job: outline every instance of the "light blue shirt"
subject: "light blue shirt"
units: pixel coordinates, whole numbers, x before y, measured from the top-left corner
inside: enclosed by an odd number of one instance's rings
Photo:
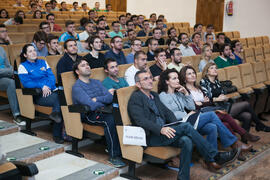
[[[78,33],[76,37],[75,37],[72,35],[71,35],[67,32],[63,33],[59,38],[59,42],[64,42],[69,39],[79,40],[79,35]]]
[[[127,64],[133,64],[134,62],[134,54],[133,53],[129,53],[126,57],[126,60]]]
[[[33,43],[35,42],[31,43],[34,47],[37,53],[37,56],[41,56],[45,57],[48,56],[48,50],[46,46],[46,45],[40,50],[39,51],[35,43]]]
[[[113,31],[112,31],[110,32],[109,33],[109,37],[112,38],[116,36],[121,36],[119,37],[123,38],[123,35],[121,31],[120,31],[117,33]]]

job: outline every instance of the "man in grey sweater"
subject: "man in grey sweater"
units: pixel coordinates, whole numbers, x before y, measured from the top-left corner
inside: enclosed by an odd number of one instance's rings
[[[14,118],[14,122],[19,125],[23,126],[26,124],[24,120],[23,122],[22,120],[19,115],[20,115],[19,107],[17,98],[16,93],[15,81],[12,79],[13,75],[13,67],[11,66],[6,54],[5,49],[4,51],[3,47],[0,47],[0,91],[6,91],[8,98],[9,104]]]

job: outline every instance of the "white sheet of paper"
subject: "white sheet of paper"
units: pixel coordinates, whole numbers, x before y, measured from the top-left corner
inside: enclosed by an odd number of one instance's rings
[[[144,129],[140,127],[134,126],[124,126],[123,131],[123,144],[126,145],[134,145],[143,146],[147,146],[146,143],[146,135]]]

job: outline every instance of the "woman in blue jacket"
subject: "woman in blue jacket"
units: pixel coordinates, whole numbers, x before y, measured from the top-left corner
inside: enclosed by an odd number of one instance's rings
[[[54,120],[53,131],[53,138],[56,143],[63,143],[62,134],[61,136],[62,130],[62,120],[61,116],[60,105],[57,92],[56,91],[55,81],[56,81],[51,69],[45,60],[39,59],[37,57],[37,52],[32,44],[26,44],[23,48],[20,56],[21,60],[21,64],[19,65],[18,72],[19,78],[24,88],[38,88],[42,90],[42,94],[33,97],[35,105],[36,104],[43,106],[53,107],[53,112],[49,115],[50,119]]]

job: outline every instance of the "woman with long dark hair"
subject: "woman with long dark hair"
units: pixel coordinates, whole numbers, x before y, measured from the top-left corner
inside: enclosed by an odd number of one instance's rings
[[[217,67],[215,63],[208,63],[205,67],[202,73],[202,78],[200,82],[200,83],[202,90],[207,97],[213,102],[220,102],[227,101],[224,90],[221,85],[218,79]],[[242,101],[240,102],[234,103],[231,108],[230,115],[234,118],[239,120],[243,123],[242,127],[247,131],[249,131],[251,125],[249,124],[253,121],[256,125],[255,129],[258,131],[270,132],[270,127],[267,126],[263,124],[254,111],[248,101]]]
[[[51,69],[45,60],[39,59],[37,57],[37,52],[32,44],[26,44],[22,49],[20,56],[21,60],[21,64],[19,65],[18,72],[19,78],[24,88],[37,88],[41,90],[40,95],[36,95],[33,97],[34,103],[43,106],[53,107],[52,113],[48,117],[54,121],[53,130],[53,138],[56,143],[63,143],[62,134],[62,124],[63,126],[62,120],[59,101],[58,96],[56,89],[55,83],[56,81]]]
[[[201,89],[196,83],[197,79],[197,75],[195,69],[191,66],[186,66],[181,69],[180,74],[180,84],[186,88],[188,90],[192,97],[195,103],[196,107],[196,109],[202,109],[205,107],[210,109],[211,111],[211,106],[213,110],[215,109],[214,104],[208,97],[204,95],[203,91]],[[218,109],[214,111],[220,119],[227,128],[234,134],[235,132],[239,134],[241,137],[241,141],[245,143],[247,143],[247,141],[255,142],[259,140],[260,138],[259,136],[255,136],[251,134],[244,129],[239,126],[236,122],[229,114],[224,111],[219,109],[218,111]]]

